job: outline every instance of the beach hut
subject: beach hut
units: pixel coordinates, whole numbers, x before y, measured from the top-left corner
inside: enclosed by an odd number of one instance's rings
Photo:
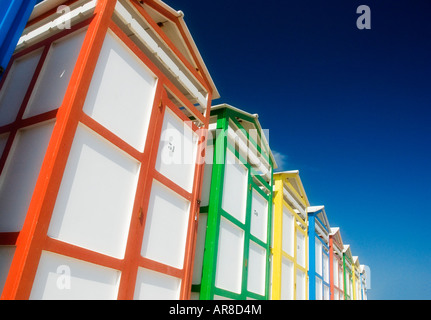
[[[353,260],[351,252],[350,245],[344,245],[343,248],[343,263],[344,275],[343,273],[344,281],[344,300],[353,300]]]
[[[353,270],[352,274],[353,290],[353,300],[362,300],[361,287],[361,283],[360,272],[361,270],[358,256],[353,256]]]
[[[307,282],[308,278],[308,262],[307,207],[309,207],[309,203],[303,186],[298,171],[275,172],[273,176],[274,182],[273,211],[273,237],[271,251],[272,281],[271,288],[271,299],[276,300],[306,300],[308,297],[308,286]]]
[[[368,268],[368,267],[364,265],[360,265],[360,274],[361,292],[361,300],[367,300],[367,293],[368,289],[367,276],[368,276],[366,271]]]
[[[308,273],[309,277],[309,300],[330,300],[330,280],[329,275],[330,271],[329,262],[329,238],[330,228],[324,206],[312,206],[307,209],[308,217],[308,228],[309,250],[309,269]]]
[[[204,147],[205,130],[208,126],[212,98],[218,98],[218,93],[180,11],[176,11],[161,1],[87,0],[68,1],[46,0],[36,5],[18,43],[11,63],[3,78],[0,94],[0,290],[2,299],[188,299],[190,294],[191,281],[203,167],[200,154]]]
[[[329,241],[329,260],[330,270],[330,284],[331,300],[343,300],[344,298],[343,261],[343,243],[340,231],[340,228],[336,227],[337,228],[330,228]]]
[[[196,250],[192,290],[192,298],[205,300],[220,299],[268,299],[269,293],[270,267],[269,261],[270,253],[272,198],[273,190],[272,173],[275,162],[257,115],[226,104],[212,106],[206,152],[206,157]]]

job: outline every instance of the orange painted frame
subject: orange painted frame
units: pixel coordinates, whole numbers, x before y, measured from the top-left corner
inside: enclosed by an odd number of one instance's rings
[[[192,193],[188,192],[155,170],[155,166],[158,148],[158,143],[162,134],[161,127],[167,108],[185,122],[189,121],[184,114],[179,111],[168,98],[165,90],[163,94],[160,107],[156,109],[158,114],[156,116],[157,129],[154,133],[152,151],[147,174],[141,173],[142,183],[139,184],[143,187],[142,197],[137,197],[137,201],[134,212],[146,212],[138,217],[139,223],[132,223],[126,251],[126,257],[128,270],[126,273],[129,279],[121,281],[119,299],[132,299],[138,270],[138,266],[182,279],[180,299],[189,299],[191,285],[192,269],[194,258],[194,249],[196,240],[197,224],[197,213],[199,209],[199,202],[202,179],[202,172],[203,168],[202,164],[196,163],[195,174]],[[145,229],[146,217],[153,180],[156,180],[187,200],[191,202],[188,225],[188,229],[184,259],[183,265],[183,269],[179,269],[145,258],[141,256],[141,247]],[[192,124],[191,127],[200,137],[198,147],[198,155],[202,153],[203,147],[203,140],[199,128]]]
[[[331,294],[330,296],[330,300],[334,300],[335,298],[335,290],[339,293],[339,297],[344,297],[344,290],[339,287],[341,286],[335,286],[334,273],[334,259],[338,260],[338,269],[339,269],[337,274],[343,274],[343,263],[342,258],[335,254],[334,247],[335,246],[339,247],[338,248],[342,247],[334,238],[332,235],[329,235],[329,253],[330,275],[330,290]]]
[[[28,48],[21,51],[13,56],[10,66],[13,62],[13,61],[21,57],[38,50],[42,51],[41,56],[23,99],[15,120],[11,123],[0,127],[0,134],[8,133],[9,135],[5,147],[1,156],[0,157],[0,175],[5,167],[6,160],[9,155],[12,145],[18,131],[21,129],[40,123],[56,119],[58,109],[57,109],[28,118],[23,119],[23,116],[36,82],[46,58],[51,45],[55,41],[71,33],[86,27],[90,23],[90,19],[87,20],[78,24],[71,29],[60,33]],[[0,245],[9,246],[15,246],[17,242],[20,232],[0,232]],[[0,84],[0,91],[10,70],[10,68],[6,70],[5,76]]]
[[[208,92],[210,92],[209,80],[200,73],[202,66],[199,66],[198,60],[191,47],[191,45],[187,40],[186,43],[187,47],[191,53],[198,66],[198,70],[195,69],[191,64],[175,46],[167,36],[163,33],[161,29],[157,24],[144,9],[145,8],[141,7],[138,0],[131,0],[131,2],[158,35],[162,39],[181,61],[192,73],[200,82],[201,84],[205,86]],[[146,4],[158,11],[175,23],[180,32],[184,39],[188,39],[185,35],[179,22],[178,17],[173,16],[168,12],[161,7],[152,0],[147,0],[149,1],[145,1]]]
[[[171,91],[203,124],[207,129],[210,117],[204,117],[181,93],[151,62],[111,20],[115,7],[116,1],[108,0],[100,0],[97,4],[93,17],[83,23],[55,36],[16,55],[14,59],[40,47],[46,46],[35,73],[15,123],[0,128],[0,133],[11,132],[0,162],[0,171],[3,166],[17,130],[27,125],[53,119],[57,119],[22,230],[14,233],[0,233],[0,245],[16,245],[16,250],[2,294],[1,299],[29,299],[33,282],[42,250],[46,250],[111,268],[120,270],[122,275],[117,299],[133,299],[137,271],[140,266],[181,278],[182,282],[180,299],[189,299],[196,238],[200,193],[202,181],[203,163],[197,160],[192,194],[188,193],[155,171],[154,167],[164,112],[168,107],[185,121],[190,120],[169,101],[165,90]],[[81,122],[142,163],[129,232],[128,242],[124,259],[118,259],[49,238],[47,232],[53,209],[77,126]],[[91,118],[83,113],[82,109],[102,45],[109,28],[158,76],[159,80],[152,112],[145,151],[141,153],[129,145]],[[180,270],[140,257],[140,242],[135,239],[142,239],[145,225],[145,215],[141,214],[148,205],[153,177],[191,201],[184,268]],[[62,104],[59,109],[25,120],[20,120],[33,87],[47,54],[50,44],[57,39],[86,25],[89,26],[74,70]],[[198,157],[204,151],[206,131],[192,125],[193,130],[199,134]],[[206,113],[208,116],[211,104],[211,91],[209,95]]]
[[[132,217],[132,224],[130,228],[125,260],[127,271],[121,281],[119,292],[119,299],[132,299],[133,297],[138,267],[143,267],[182,279],[180,299],[189,299],[191,286],[192,270],[194,259],[194,251],[196,240],[200,195],[203,176],[204,163],[198,160],[205,148],[206,130],[202,130],[192,123],[192,130],[198,133],[199,141],[195,174],[192,193],[189,193],[159,173],[154,169],[158,150],[158,146],[161,135],[161,127],[166,109],[167,107],[185,122],[191,121],[168,99],[167,91],[169,91],[179,99],[204,124],[203,128],[208,128],[209,122],[209,116],[205,118],[196,108],[153,64],[123,32],[119,27],[111,22],[110,28],[121,41],[129,47],[159,78],[159,90],[162,96],[158,101],[156,97],[150,124],[149,135],[143,159],[149,159],[147,168],[141,172],[139,187],[143,188],[142,196],[136,196],[137,201],[142,198],[140,203],[135,202],[134,215],[138,214],[138,219]],[[145,258],[140,255],[141,245],[145,226],[146,214],[140,216],[140,212],[147,212],[153,178],[162,183],[191,202],[185,256],[184,266],[182,270],[171,267]],[[211,93],[205,114],[209,115],[211,104]],[[133,225],[133,221],[139,220],[139,224]],[[164,89],[160,88],[162,84]]]
[[[3,289],[1,299],[28,299],[31,291],[33,281],[41,254],[48,240],[47,231],[56,197],[73,139],[79,120],[79,105],[81,101],[81,107],[92,76],[108,25],[115,7],[115,1],[102,0],[97,3],[93,18],[90,23],[74,70],[64,97],[62,106],[58,109],[55,125],[52,134],[27,213],[22,230],[20,231],[16,241],[16,248],[8,276]]]

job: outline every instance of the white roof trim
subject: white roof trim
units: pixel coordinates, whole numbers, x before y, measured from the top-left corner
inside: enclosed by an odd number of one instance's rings
[[[184,13],[180,10],[176,10],[171,7],[162,1],[160,0],[155,0],[153,1],[162,7],[173,15],[179,18],[180,23],[184,29],[186,37],[195,53],[199,63],[204,70],[201,71],[206,74],[210,83],[211,87],[213,91],[212,101],[221,97],[208,70],[205,64],[196,44],[184,19]]]
[[[211,111],[226,108],[230,109],[236,112],[244,115],[248,117],[254,118],[259,131],[262,132],[261,137],[262,140],[266,146],[269,151],[269,155],[272,161],[273,165],[273,169],[277,169],[277,165],[271,149],[258,119],[258,114],[252,114],[243,110],[228,104],[225,103],[221,104],[215,105],[211,107]]]

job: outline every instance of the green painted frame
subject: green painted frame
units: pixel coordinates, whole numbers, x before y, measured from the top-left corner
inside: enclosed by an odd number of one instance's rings
[[[192,285],[192,292],[199,293],[200,300],[213,300],[215,295],[229,299],[242,300],[249,298],[263,300],[269,299],[270,285],[270,256],[272,212],[273,183],[272,174],[274,165],[269,157],[263,153],[259,145],[249,135],[237,119],[238,118],[254,123],[258,129],[254,118],[245,115],[228,108],[223,108],[212,111],[211,116],[217,115],[217,124],[216,128],[226,134],[218,134],[213,141],[214,149],[211,185],[208,206],[200,207],[200,213],[207,214],[207,222],[202,269],[202,276],[200,285]],[[226,219],[244,231],[244,242],[241,290],[240,294],[228,291],[215,286],[218,246],[221,217]],[[225,165],[227,150],[231,151],[248,170],[248,183],[245,224],[239,221],[222,209],[222,201]],[[227,133],[230,120],[244,133],[247,138],[270,165],[271,169],[269,184],[260,175],[256,175],[252,167],[241,155],[228,140]],[[250,240],[263,247],[266,251],[265,295],[261,295],[247,290],[248,264]],[[252,195],[253,189],[268,201],[267,239],[264,243],[250,232],[251,218]],[[268,194],[261,190],[261,186],[267,189]],[[270,152],[265,146],[265,152]]]
[[[343,253],[343,260],[344,280],[344,300],[352,300],[353,292],[350,292],[350,294],[346,293],[349,291],[347,288],[347,287],[349,284],[349,282],[352,277],[352,270],[349,268],[348,267],[346,263],[346,261],[347,259],[352,267],[353,265],[353,264],[352,260],[348,257],[346,253]],[[353,290],[353,286],[352,288],[350,290]]]

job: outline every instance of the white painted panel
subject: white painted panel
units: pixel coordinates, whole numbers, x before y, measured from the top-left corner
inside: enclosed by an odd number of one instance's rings
[[[39,264],[33,285],[30,297],[31,300],[112,300],[117,298],[120,277],[121,273],[119,271],[83,261],[48,252],[43,252]]]
[[[300,266],[305,267],[306,267],[306,253],[305,236],[301,233],[297,231],[297,244],[296,242],[297,248],[297,262]]]
[[[202,212],[199,216],[199,220],[197,234],[194,265],[193,269],[193,273],[192,284],[201,284],[202,272],[203,262],[205,246],[205,242],[207,223],[207,214]]]
[[[178,300],[180,296],[181,283],[181,279],[143,268],[139,268],[136,283],[134,297],[135,300]]]
[[[323,275],[322,270],[323,272],[322,266],[323,268],[322,259],[322,245],[320,241],[316,237],[315,240],[315,268],[316,273],[322,276]]]
[[[60,39],[52,44],[46,60],[35,86],[28,106],[24,115],[25,118],[53,110],[61,106],[62,102],[79,54],[87,30],[79,31],[73,34]]]
[[[324,284],[323,291],[323,300],[330,300],[330,296],[329,287],[325,285]]]
[[[145,225],[144,237],[141,252],[142,256],[180,269],[183,267],[190,206],[190,202],[186,200],[165,186],[154,180],[152,187],[148,210]]]
[[[339,276],[338,274],[339,270],[338,261],[334,256],[333,263],[333,277],[334,285],[337,287],[339,287]]]
[[[25,129],[19,131],[15,139],[0,179],[0,232],[15,232],[20,231],[23,225],[39,173],[53,128],[54,122],[48,122],[46,123]]]
[[[0,94],[0,126],[2,126],[11,123],[15,120],[24,98],[41,56],[42,50],[37,50],[15,60],[6,78]]]
[[[201,197],[201,207],[206,206],[208,206],[209,202],[210,194],[210,190],[212,178],[213,161],[214,151],[214,146],[215,145],[211,144],[206,146],[205,153],[205,160],[204,171],[202,188]]]
[[[299,300],[305,300],[306,298],[306,280],[305,273],[300,270],[297,269],[296,276],[297,277],[296,282],[296,299]]]
[[[251,221],[250,230],[251,234],[252,234],[265,243],[267,242],[268,213],[268,201],[260,194],[253,188],[252,191],[251,217]]]
[[[356,300],[359,300],[360,295],[359,294],[359,293],[361,289],[358,279],[359,278],[356,278],[355,285],[356,293],[356,297],[355,295]]]
[[[350,295],[351,292],[350,291],[351,286],[350,275],[348,274],[347,273],[346,278],[347,276],[346,283],[345,291],[347,295]]]
[[[283,206],[282,227],[282,249],[288,254],[293,257],[294,255],[294,238],[295,232],[294,234],[295,226],[295,219],[288,209]]]
[[[323,277],[324,281],[329,282],[329,257],[325,254],[323,254]]]
[[[293,262],[283,257],[282,259],[281,276],[281,299],[284,300],[293,300],[294,296],[294,267]]]
[[[215,283],[216,287],[237,293],[241,292],[242,273],[243,261],[244,239],[244,231],[237,227],[229,221],[222,217],[220,222],[219,239]]]
[[[115,36],[109,31],[105,38],[84,106],[84,112],[138,150],[143,151],[145,144],[154,98],[157,80],[141,60],[135,55]]]
[[[48,233],[50,237],[108,255],[118,258],[123,258],[125,249],[133,206],[140,166],[138,162],[127,155],[103,138],[83,125],[79,125],[74,139],[57,198]]]
[[[0,295],[3,290],[8,274],[12,261],[15,251],[16,246],[0,246]]]
[[[248,177],[248,170],[243,164],[239,163],[239,159],[228,149],[226,152],[226,158],[223,189],[222,206],[223,210],[224,210],[241,222],[245,224],[246,203],[247,199]]]
[[[316,300],[323,300],[323,295],[322,289],[323,291],[322,284],[322,280],[318,277],[316,275],[315,280],[315,286],[316,293],[315,291],[316,296]]]
[[[344,279],[343,270],[342,268],[339,272],[339,286],[340,290],[344,290]]]
[[[193,183],[196,163],[198,135],[168,108],[166,108],[156,163],[156,170],[187,191],[191,192],[193,188]]]
[[[249,252],[248,266],[247,287],[248,291],[256,293],[261,295],[265,295],[265,291],[266,263],[266,249],[252,241],[250,241]]]

